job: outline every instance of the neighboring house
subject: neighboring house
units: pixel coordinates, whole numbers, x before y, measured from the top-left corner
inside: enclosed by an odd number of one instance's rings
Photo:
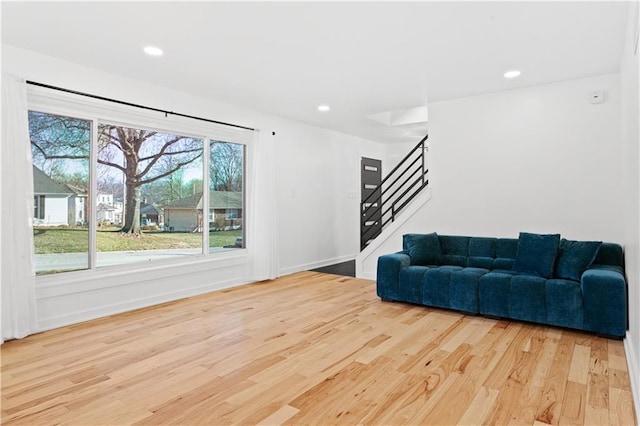
[[[34,225],[39,226],[57,226],[66,225],[70,226],[81,225],[86,222],[86,202],[87,194],[80,188],[59,183],[53,180],[41,170],[33,165],[34,193],[34,209],[33,213]]]
[[[99,223],[107,222],[110,224],[123,224],[123,202],[121,198],[116,197],[112,194],[99,192],[96,197],[97,221]]]
[[[201,231],[203,227],[203,211],[202,192],[191,196],[173,201],[164,206],[164,227],[165,231],[186,232]],[[242,216],[243,196],[242,192],[211,191],[208,213],[209,226],[210,230],[221,230],[240,229],[242,226]]]
[[[113,206],[114,204],[114,199],[113,194],[99,192],[96,198],[97,204],[101,204],[101,203],[106,205]]]
[[[98,224],[108,223],[109,224],[116,224],[116,219],[117,209],[112,205],[107,204],[103,203],[99,203],[96,208],[96,215]]]
[[[97,221],[100,225],[105,222],[109,224],[122,224],[124,216],[124,204],[121,198],[112,196],[114,194],[100,193],[96,196],[97,202]],[[142,226],[149,225],[160,225],[162,217],[161,213],[153,204],[142,201],[140,205],[140,222]]]
[[[88,217],[87,192],[83,189],[70,184],[64,185],[73,192],[72,196],[68,198],[68,225],[86,226]]]
[[[141,218],[140,222],[142,226],[148,226],[155,225],[160,226],[162,221],[161,219],[162,215],[161,211],[152,204],[143,201],[140,206],[140,214]]]
[[[114,218],[114,222],[118,224],[122,224],[124,221],[124,203],[122,197],[114,197],[112,206],[116,208],[115,216]]]

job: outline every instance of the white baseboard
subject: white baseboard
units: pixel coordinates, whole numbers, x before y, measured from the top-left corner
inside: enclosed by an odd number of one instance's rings
[[[636,416],[640,416],[640,366],[637,366],[640,360],[637,356],[634,351],[634,346],[629,332],[627,332],[623,344],[624,342],[625,353],[631,386],[631,390],[633,399]]]
[[[358,278],[371,280],[375,281],[376,279],[376,274],[374,273],[368,272],[364,272],[364,271],[357,275]]]
[[[353,254],[320,261],[312,262],[306,264],[298,265],[291,267],[284,268],[280,271],[280,275],[288,275],[293,273],[315,269],[335,264],[353,260],[356,258],[357,254]]]
[[[164,293],[113,304],[100,306],[92,309],[80,310],[53,317],[39,319],[39,332],[45,331],[121,313],[182,299],[219,290],[243,285],[248,283],[235,280],[231,280],[224,282],[217,282]]]

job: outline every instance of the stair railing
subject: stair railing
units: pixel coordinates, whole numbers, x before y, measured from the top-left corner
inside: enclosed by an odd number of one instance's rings
[[[428,133],[393,169],[380,183],[378,190],[373,191],[368,197],[361,202],[361,249],[365,248],[382,230],[389,223],[395,221],[396,216],[409,204],[412,199],[428,185],[425,151]]]

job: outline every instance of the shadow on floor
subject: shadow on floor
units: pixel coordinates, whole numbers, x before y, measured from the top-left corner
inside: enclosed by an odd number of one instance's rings
[[[315,269],[311,270],[314,272],[318,272],[346,276],[355,277],[355,259],[350,261],[344,262]]]

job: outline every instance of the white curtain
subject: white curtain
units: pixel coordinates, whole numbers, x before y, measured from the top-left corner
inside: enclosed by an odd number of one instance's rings
[[[1,166],[1,229],[1,294],[2,342],[7,339],[24,337],[38,330],[36,309],[34,263],[33,254],[33,236],[31,226],[33,211],[33,178],[28,123],[28,112],[26,82],[14,76],[2,74],[2,96]]]
[[[272,132],[256,131],[250,149],[251,169],[252,173],[250,199],[249,198],[250,219],[247,242],[247,246],[251,254],[253,269],[253,279],[257,281],[277,278],[279,274],[279,269],[276,188],[275,179],[275,166],[274,162],[276,157],[275,136]]]

